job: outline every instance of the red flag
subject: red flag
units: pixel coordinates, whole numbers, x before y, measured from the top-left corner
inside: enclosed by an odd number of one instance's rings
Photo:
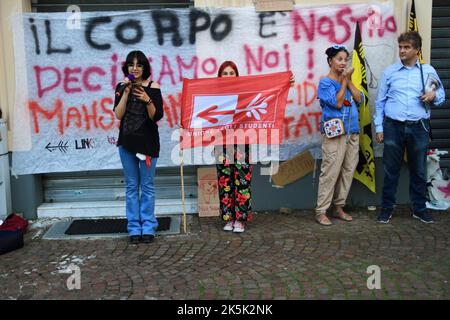
[[[199,146],[233,144],[280,144],[282,137],[282,128],[286,104],[292,73],[289,71],[262,75],[198,79],[192,80],[184,78],[182,96],[181,119],[182,132],[181,137],[181,148],[190,148]]]

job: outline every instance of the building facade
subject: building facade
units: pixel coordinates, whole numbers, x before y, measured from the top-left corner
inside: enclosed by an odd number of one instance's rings
[[[15,176],[13,171],[10,180],[13,212],[22,212],[29,220],[37,217],[90,216],[112,216],[124,214],[124,185],[121,170],[101,170],[97,171],[53,173]],[[0,106],[3,118],[11,128],[15,93],[14,68],[13,31],[8,18],[11,14],[19,12],[65,12],[71,1],[60,1],[56,2],[47,0],[0,1],[0,78]],[[423,54],[425,61],[430,61],[437,70],[444,84],[445,88],[449,88],[450,76],[450,4],[443,0],[415,1],[419,29],[423,39]],[[255,165],[252,181],[253,207],[254,211],[277,210],[281,208],[308,209],[315,207],[320,164],[317,160],[315,171],[304,178],[282,188],[275,187],[268,176],[260,175],[261,165]],[[158,168],[156,181],[157,193],[156,214],[177,214],[182,213],[180,169],[176,167]],[[254,5],[252,0],[175,0],[145,1],[135,1],[133,9],[205,7],[241,7]],[[434,139],[431,147],[450,151],[450,104],[447,99],[445,105],[432,110],[432,123]],[[380,204],[380,194],[373,194],[355,179],[348,200],[348,205],[356,207]],[[196,166],[184,167],[187,213],[194,215],[197,211],[197,189]],[[80,11],[118,11],[130,9],[126,2],[115,0],[99,1],[79,1]],[[407,0],[393,0],[399,34],[407,30],[408,17],[411,1]],[[399,189],[398,203],[409,203],[407,170],[403,167]],[[348,3],[368,3],[371,1],[335,0],[330,1],[316,0],[302,1],[296,0],[299,5],[322,5]],[[382,158],[376,158],[376,174],[377,190],[381,190],[382,180]],[[450,167],[450,157],[443,157],[442,167]],[[9,151],[11,151],[12,133],[9,129]]]

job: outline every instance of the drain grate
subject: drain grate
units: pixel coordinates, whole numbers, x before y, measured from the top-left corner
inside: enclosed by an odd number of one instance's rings
[[[65,232],[65,234],[70,235],[102,234],[127,233],[127,219],[79,219],[72,222]],[[165,231],[170,229],[171,217],[158,217],[157,220],[159,225],[157,231]]]

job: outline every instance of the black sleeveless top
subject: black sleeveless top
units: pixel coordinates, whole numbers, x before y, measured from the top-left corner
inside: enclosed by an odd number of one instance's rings
[[[148,96],[151,98],[155,106],[156,110],[153,121],[148,115],[146,103],[138,99],[130,92],[126,105],[126,110],[120,122],[119,136],[117,146],[122,146],[129,151],[133,153],[140,153],[152,157],[159,157],[160,147],[159,135],[157,122],[163,117],[163,103],[160,89],[150,88],[152,80],[147,87],[143,87]],[[126,86],[124,83],[119,83],[116,88],[115,95],[114,110],[120,101]]]

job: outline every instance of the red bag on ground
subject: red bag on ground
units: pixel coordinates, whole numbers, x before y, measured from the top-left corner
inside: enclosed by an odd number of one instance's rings
[[[13,213],[7,216],[2,225],[0,225],[0,231],[22,231],[23,234],[25,234],[27,230],[28,225],[28,221],[17,215]]]

